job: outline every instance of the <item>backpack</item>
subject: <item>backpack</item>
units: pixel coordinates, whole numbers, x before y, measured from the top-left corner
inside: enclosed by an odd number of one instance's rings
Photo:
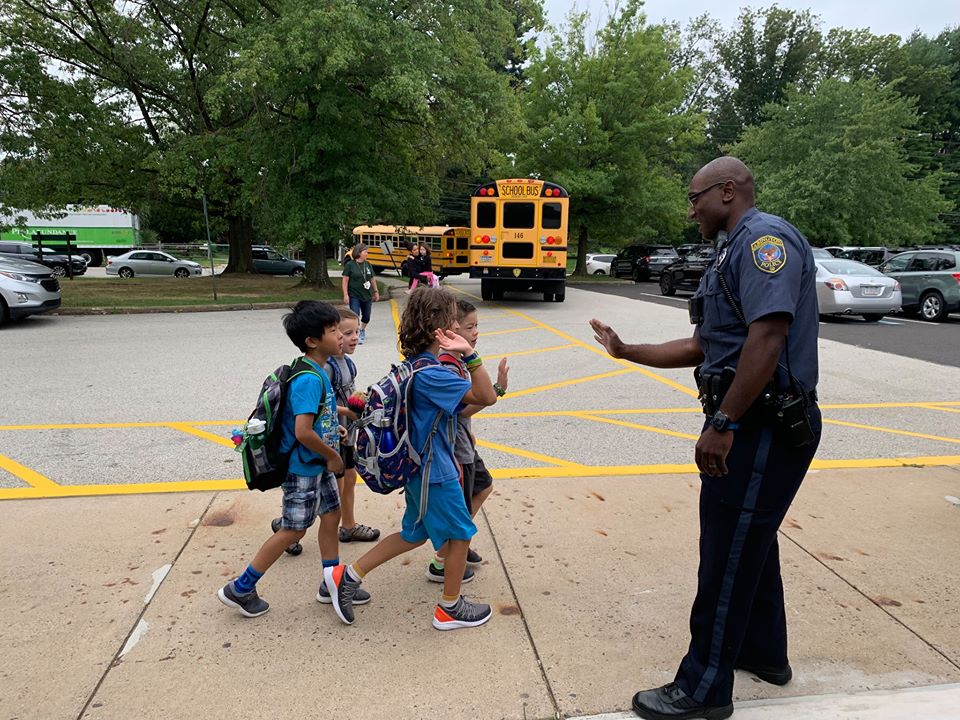
[[[353,384],[358,373],[356,365],[349,356],[345,354],[344,357],[351,377],[345,379],[342,375],[339,364],[332,356],[328,359],[326,367],[327,373],[330,378],[338,404],[345,407],[348,403],[347,389]]]
[[[253,458],[253,449],[245,432],[244,438],[235,450],[242,455],[244,476],[248,489],[263,491],[281,486],[286,478],[290,459],[290,453],[282,453],[280,449],[282,438],[282,424],[281,419],[287,403],[288,385],[294,378],[304,374],[321,375],[304,358],[300,357],[289,364],[280,366],[264,380],[256,405],[248,420],[259,419],[266,424],[264,447],[270,468],[265,471],[258,471]],[[319,415],[324,405],[326,385],[324,383],[317,415]]]
[[[422,448],[414,448],[411,442],[410,423],[411,392],[416,374],[428,367],[441,365],[436,359],[430,356],[420,356],[393,366],[387,375],[369,388],[366,406],[355,424],[358,429],[355,456],[357,471],[370,489],[379,494],[385,494],[404,488],[422,465],[422,490],[420,500],[420,520],[425,512],[430,468],[432,461],[432,441],[442,419],[443,411],[438,411]]]

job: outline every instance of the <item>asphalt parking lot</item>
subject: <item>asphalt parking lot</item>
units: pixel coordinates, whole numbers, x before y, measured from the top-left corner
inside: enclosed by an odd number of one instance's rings
[[[629,341],[655,342],[690,333],[684,308],[571,287],[563,304],[509,297],[502,303],[481,303],[477,282],[454,279],[448,285],[480,306],[480,352],[490,364],[509,355],[512,370],[509,395],[474,420],[482,454],[498,481],[476,543],[486,561],[467,592],[496,608],[497,618],[482,630],[442,641],[425,623],[436,589],[422,577],[427,551],[390,567],[368,582],[375,599],[347,629],[313,600],[316,546],[283,560],[261,586],[275,609],[255,625],[222,608],[213,593],[264,535],[276,510],[276,495],[245,492],[228,434],[249,413],[264,376],[297,354],[280,327],[281,310],[117,316],[40,316],[4,329],[0,337],[4,406],[0,437],[0,510],[0,563],[7,571],[0,606],[9,634],[0,716],[26,718],[227,717],[271,707],[293,715],[316,712],[320,695],[329,714],[365,717],[534,718],[574,717],[624,710],[634,690],[669,681],[685,642],[686,616],[695,581],[697,478],[691,455],[702,421],[689,370],[652,371],[611,359],[594,343],[587,322],[593,316],[609,322]],[[820,342],[824,439],[813,469],[782,531],[783,563],[789,589],[795,683],[778,689],[738,676],[737,702],[960,683],[960,632],[955,624],[960,570],[955,543],[960,480],[960,369],[822,338]],[[362,385],[376,380],[397,357],[395,328],[403,297],[376,305],[366,344],[355,355]],[[396,524],[402,499],[358,492],[358,518],[386,529]],[[444,672],[432,674],[427,691],[383,670],[429,655]],[[743,719],[832,717],[783,705],[737,706]],[[351,561],[365,548],[342,546],[343,557]],[[308,677],[316,691],[291,693]]]
[[[820,336],[844,344],[881,351],[960,368],[960,313],[951,314],[945,322],[937,323],[926,322],[915,316],[901,313],[889,316],[877,323],[867,323],[857,316],[835,316],[821,318]],[[603,281],[577,284],[577,287],[594,292],[636,299],[669,307],[686,308],[691,293],[678,292],[676,296],[662,296],[658,282],[654,280],[640,283]]]
[[[33,318],[4,330],[0,361],[9,377],[30,378],[30,393],[11,393],[0,432],[0,498],[240,487],[235,454],[227,436],[250,412],[257,388],[270,370],[296,354],[280,329],[281,310],[248,312]],[[609,358],[593,341],[586,321],[599,315],[632,341],[658,341],[690,333],[684,308],[571,289],[571,300],[559,305],[516,299],[497,305],[481,305],[481,351],[491,359],[507,354],[513,366],[509,396],[477,420],[478,434],[498,477],[578,477],[693,470],[690,453],[702,422],[689,370],[652,371]],[[847,346],[824,335],[821,341],[821,398],[830,432],[826,434],[815,465],[823,469],[855,462],[862,467],[904,464],[951,464],[957,455],[960,370],[932,366],[907,357],[861,348],[853,361]],[[385,303],[377,306],[368,344],[357,352],[361,385],[376,380],[396,357],[394,317]],[[920,327],[927,340],[954,327]],[[477,284],[462,280],[452,285],[471,296]],[[60,357],[56,362],[36,363],[36,357]],[[871,330],[891,333],[902,328],[880,326]]]

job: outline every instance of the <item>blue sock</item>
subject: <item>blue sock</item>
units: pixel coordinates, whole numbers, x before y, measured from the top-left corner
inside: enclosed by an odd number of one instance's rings
[[[263,573],[258,572],[249,564],[242,575],[234,580],[234,588],[237,593],[243,595],[247,594],[255,588],[257,582],[263,575]]]
[[[322,568],[332,567],[337,567],[340,563],[339,557],[328,560],[322,560]]]

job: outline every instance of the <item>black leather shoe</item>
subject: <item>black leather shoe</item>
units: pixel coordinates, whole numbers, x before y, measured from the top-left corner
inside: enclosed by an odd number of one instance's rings
[[[716,706],[710,707],[700,705],[682,691],[677,683],[671,683],[659,688],[638,692],[633,697],[632,706],[637,715],[648,720],[721,720],[731,716],[734,708],[732,703],[725,706]]]
[[[742,670],[753,674],[763,681],[780,686],[786,685],[792,678],[792,670],[789,663],[780,668],[776,668],[760,666],[751,666],[743,664],[736,664],[736,669]]]

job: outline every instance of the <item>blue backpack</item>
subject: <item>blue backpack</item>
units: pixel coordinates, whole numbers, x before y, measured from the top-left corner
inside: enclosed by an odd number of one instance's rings
[[[264,491],[281,486],[286,478],[291,454],[281,452],[282,430],[281,418],[286,408],[289,383],[296,377],[303,374],[312,374],[319,377],[319,373],[301,356],[289,364],[280,366],[264,380],[255,408],[247,420],[259,419],[265,423],[265,448],[269,467],[260,470],[254,461],[253,452],[246,434],[235,450],[241,453],[242,457],[244,476],[248,489]],[[319,415],[324,405],[325,393],[324,387],[317,413]]]
[[[433,454],[433,438],[442,420],[443,412],[438,411],[422,448],[414,448],[411,441],[410,428],[411,415],[409,411],[414,378],[424,368],[441,365],[433,356],[419,356],[392,366],[385,377],[369,388],[366,406],[357,421],[356,465],[358,472],[368,487],[376,493],[385,494],[404,488],[422,467],[422,489],[420,499],[420,519],[425,514],[430,470]],[[455,419],[451,418],[448,429],[452,442]]]
[[[348,403],[348,396],[347,391],[354,382],[358,372],[355,363],[348,355],[344,355],[344,359],[348,368],[350,374],[350,378],[344,378],[337,361],[332,356],[328,359],[326,367],[328,376],[330,378],[338,404],[345,407]]]

